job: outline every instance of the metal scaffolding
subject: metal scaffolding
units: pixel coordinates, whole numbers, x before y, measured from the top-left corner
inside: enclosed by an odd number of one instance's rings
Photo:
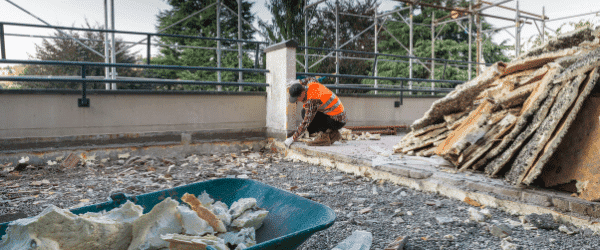
[[[545,8],[542,6],[542,15],[521,11],[517,0],[516,8],[512,8],[502,5],[514,0],[501,0],[494,3],[481,0],[469,0],[469,8],[440,6],[415,0],[394,0],[406,4],[406,7],[382,13],[378,11],[379,6],[375,6],[375,14],[371,16],[339,12],[339,2],[336,0],[335,5],[336,28],[335,49],[340,50],[351,41],[356,39],[370,29],[374,29],[374,49],[375,53],[373,75],[378,76],[377,60],[379,31],[383,30],[389,34],[392,39],[408,52],[409,78],[413,78],[414,62],[422,65],[430,74],[430,79],[435,80],[435,42],[444,26],[450,23],[457,23],[468,35],[468,61],[464,62],[468,65],[468,80],[472,78],[472,65],[476,64],[476,76],[480,73],[480,66],[485,64],[482,51],[484,32],[494,32],[515,27],[515,35],[508,33],[516,39],[514,47],[517,58],[521,51],[521,42],[520,36],[523,25],[528,24],[535,24],[540,32],[542,42],[545,38],[544,29],[549,19],[545,14]],[[348,15],[363,18],[373,19],[373,25],[351,38],[345,43],[340,45],[338,30],[339,30],[339,15]],[[431,58],[427,60],[414,59],[414,52],[414,25],[429,26],[431,29]],[[409,40],[408,45],[402,44],[385,26],[388,15],[398,14],[400,20],[409,26]],[[431,25],[414,23],[413,18],[415,6],[440,9],[450,11],[450,15],[437,19],[433,16]],[[487,31],[482,30],[482,17],[515,22],[513,25]],[[335,53],[336,69],[335,74],[339,74],[339,67],[341,55],[339,51],[329,53],[309,67],[309,52],[304,50],[304,73],[314,66]],[[498,8],[515,12],[515,18],[487,14],[482,11]],[[305,47],[308,43],[308,18],[305,13]],[[476,60],[472,61],[472,38],[475,37],[476,55]],[[314,7],[327,0],[321,0],[311,4],[305,3],[304,10]],[[399,12],[408,10],[408,16],[404,16]],[[408,81],[409,90],[413,88],[412,81]],[[378,86],[378,80],[374,79],[374,87]],[[431,89],[436,88],[432,82]],[[473,31],[473,23],[475,26],[476,32]],[[541,31],[537,23],[541,23]],[[336,85],[340,80],[336,78]],[[437,27],[442,27],[439,32]],[[444,63],[444,75],[446,65]]]
[[[540,35],[540,39],[542,43],[546,40],[545,32],[547,23],[587,15],[599,15],[600,11],[558,18],[550,20],[545,14],[545,7],[542,7],[542,14],[540,15],[520,10],[518,0],[516,0],[516,9],[504,5],[515,0],[499,0],[492,2],[481,0],[469,0],[469,8],[440,6],[415,0],[393,0],[407,5],[402,8],[380,13],[378,5],[374,6],[374,15],[363,15],[340,12],[339,0],[335,0],[335,11],[326,11],[335,15],[335,49],[325,55],[317,55],[309,54],[308,49],[304,50],[304,62],[297,61],[304,69],[304,73],[308,73],[310,69],[326,59],[335,56],[335,76],[340,74],[340,59],[351,58],[343,55],[343,48],[373,28],[374,35],[374,58],[365,59],[373,61],[374,88],[378,87],[378,61],[390,61],[386,59],[377,58],[381,55],[378,47],[380,31],[384,31],[398,44],[407,51],[407,58],[409,69],[408,79],[413,79],[414,64],[422,65],[430,74],[430,80],[436,80],[435,71],[437,64],[443,63],[444,75],[446,66],[454,66],[445,61],[435,60],[435,42],[444,26],[450,23],[457,23],[468,35],[468,62],[452,62],[456,65],[467,64],[469,81],[472,74],[472,65],[476,65],[476,76],[480,73],[480,65],[485,65],[482,50],[484,33],[504,31],[511,35],[515,40],[514,48],[516,57],[520,55],[522,49],[521,36],[522,27],[526,24],[534,24]],[[108,0],[104,0],[104,12],[105,23],[103,31],[105,46],[103,54],[90,48],[77,39],[65,33],[59,28],[53,26],[9,0],[4,0],[42,22],[48,27],[53,27],[64,35],[104,58],[106,65],[116,63],[116,54],[137,45],[147,45],[147,63],[150,64],[151,46],[165,46],[179,48],[191,48],[216,49],[217,58],[217,68],[221,67],[222,51],[236,51],[231,48],[222,48],[221,43],[229,39],[221,39],[221,11],[227,11],[237,17],[238,40],[236,39],[238,56],[238,68],[242,68],[242,53],[246,51],[242,49],[242,23],[246,23],[266,41],[270,42],[268,36],[241,17],[241,0],[237,0],[238,10],[234,11],[219,0],[158,31],[160,33],[194,16],[213,8],[217,15],[217,31],[216,38],[212,38],[217,42],[216,48],[210,48],[180,45],[152,44],[151,39],[158,34],[145,34],[145,38],[135,43],[127,42],[131,45],[116,51],[115,42],[115,17],[114,0],[110,2],[110,14]],[[339,15],[346,15],[373,20],[373,24],[341,44],[339,32]],[[429,27],[431,31],[431,58],[419,58],[414,56],[414,29],[416,25]],[[433,16],[431,24],[413,23],[413,14],[416,6],[446,10],[452,12],[448,16],[437,18]],[[399,17],[399,21],[409,26],[409,44],[404,44],[387,29],[386,23],[392,21],[389,17],[394,14]],[[513,22],[513,25],[482,31],[481,21],[482,17]],[[304,44],[308,48],[308,17],[305,10],[315,7],[328,0],[319,0],[310,4],[308,0],[304,4],[305,15],[304,26]],[[487,14],[482,12],[491,9],[502,9],[514,12],[514,18]],[[5,60],[4,25],[0,23],[0,44],[2,58]],[[117,75],[114,67],[105,67],[105,79],[116,79]],[[473,62],[472,55],[473,37],[475,37],[476,53],[476,58]],[[309,60],[310,56],[323,57],[310,65]],[[116,84],[106,83],[106,89],[116,89]],[[243,83],[243,72],[239,71],[238,82]],[[413,89],[413,80],[408,80],[408,88]],[[218,82],[221,82],[221,72],[217,70]],[[256,57],[255,61],[259,61],[259,53],[257,44]],[[513,34],[508,30],[512,27],[516,28]],[[5,34],[16,36],[28,36],[21,34]],[[339,78],[336,77],[335,85],[339,84]],[[433,81],[430,88],[435,88]],[[401,14],[407,10],[409,14]],[[111,26],[109,31],[109,17]],[[472,29],[475,24],[475,33]],[[223,90],[219,85],[218,90]]]

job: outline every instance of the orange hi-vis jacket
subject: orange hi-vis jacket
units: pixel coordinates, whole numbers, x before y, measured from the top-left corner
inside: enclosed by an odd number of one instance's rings
[[[332,116],[340,114],[344,111],[344,107],[339,99],[333,92],[323,85],[319,83],[315,82],[311,82],[307,84],[308,89],[307,90],[306,95],[307,100],[313,100],[317,99],[322,101],[322,105],[318,107],[318,111],[322,112],[327,115]]]

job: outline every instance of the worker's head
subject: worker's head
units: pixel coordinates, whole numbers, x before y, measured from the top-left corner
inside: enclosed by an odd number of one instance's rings
[[[305,88],[299,83],[293,83],[289,88],[290,99],[289,100],[290,103],[294,103],[298,101],[303,101],[303,100],[305,96]]]

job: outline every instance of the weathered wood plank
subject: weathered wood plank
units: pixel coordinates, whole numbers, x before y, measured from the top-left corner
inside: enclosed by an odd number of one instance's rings
[[[411,129],[415,130],[437,123],[443,120],[443,115],[451,114],[457,112],[463,111],[472,104],[474,99],[494,81],[504,70],[505,64],[502,62],[498,62],[491,66],[484,72],[474,79],[470,81],[457,86],[455,90],[451,92],[445,97],[434,102],[430,108],[424,115],[423,117],[416,121],[411,125]]]
[[[463,149],[473,144],[484,135],[488,128],[487,121],[490,116],[493,105],[490,101],[486,101],[470,114],[465,123],[455,130],[450,133],[444,142],[437,147],[436,154],[448,159],[452,158],[452,159],[456,158]]]
[[[460,170],[465,170],[469,168],[487,152],[499,139],[507,133],[508,128],[512,127],[517,119],[515,115],[511,114],[507,114],[501,121],[495,124],[493,128],[489,130],[483,138],[477,142],[463,153],[469,156],[465,159],[465,163],[461,164]]]
[[[579,49],[575,47],[557,51],[553,51],[542,54],[535,56],[523,58],[516,60],[509,62],[502,76],[512,74],[516,72],[523,71],[531,69],[536,69],[559,58],[572,55],[576,53]]]
[[[573,80],[566,83],[561,89],[556,100],[552,106],[547,116],[535,132],[533,136],[523,147],[518,154],[508,173],[505,175],[505,179],[509,182],[515,185],[520,184],[532,165],[536,158],[548,141],[551,135],[554,131],[568,108],[571,107],[577,96],[580,85],[587,75],[580,75]]]
[[[582,86],[574,104],[570,107],[563,118],[560,122],[557,128],[537,159],[536,160],[526,176],[523,180],[524,183],[529,185],[537,178],[545,167],[544,167],[559,145],[570,128],[578,113],[579,113],[584,102],[588,97],[592,90],[596,85],[599,75],[599,68],[596,68],[590,73],[588,78]],[[600,198],[600,190],[595,190],[591,192],[596,194],[594,195],[585,194],[586,196]],[[575,168],[585,168],[585,165],[571,165]],[[584,134],[588,134],[594,131],[581,132]],[[595,118],[593,122],[594,123],[598,122]],[[590,115],[584,113],[585,116]]]
[[[507,152],[505,149],[510,146],[514,148],[510,150],[516,150],[517,145],[514,145],[515,138],[519,136],[524,129],[527,129],[530,122],[530,118],[535,115],[534,121],[541,121],[547,114],[539,113],[538,107],[551,105],[558,90],[556,90],[551,95],[551,91],[553,86],[552,81],[555,76],[561,72],[562,68],[556,64],[552,64],[550,70],[543,78],[541,83],[536,86],[532,93],[524,103],[517,120],[510,133],[504,137],[500,143],[486,154],[483,158],[474,165],[473,168],[478,168],[486,164],[485,173],[490,176],[495,176],[507,162],[514,152]],[[551,98],[547,98],[550,94]]]
[[[546,187],[551,187],[557,185],[576,181],[580,199],[581,198],[591,201],[599,201],[600,199],[600,167],[600,93],[589,96],[585,101],[572,126],[567,133],[564,139],[559,145],[555,153],[544,167],[544,172],[539,176]]]

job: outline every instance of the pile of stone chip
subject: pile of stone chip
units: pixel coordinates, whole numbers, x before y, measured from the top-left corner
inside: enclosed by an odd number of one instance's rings
[[[153,207],[150,212],[143,214],[143,208],[129,201],[118,208],[105,212],[96,213],[90,212],[80,215],[76,215],[65,209],[51,206],[35,217],[17,220],[10,223],[0,243],[0,249],[46,249],[50,250],[69,249],[126,249],[130,250],[155,249],[206,249],[207,245],[219,250],[239,250],[255,245],[255,230],[261,227],[268,211],[258,208],[254,198],[244,198],[235,202],[229,207],[222,202],[214,200],[204,191],[198,198],[191,194],[186,193],[182,198],[186,205],[170,198],[165,199]]]

